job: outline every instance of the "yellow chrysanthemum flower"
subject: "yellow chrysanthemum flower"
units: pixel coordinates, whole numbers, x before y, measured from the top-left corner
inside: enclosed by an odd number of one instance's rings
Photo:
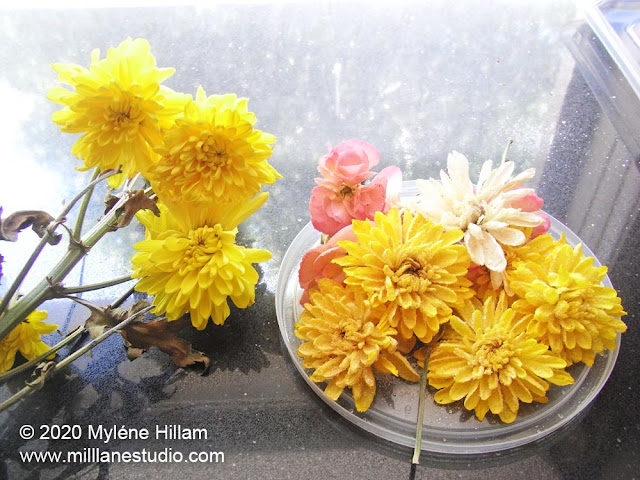
[[[4,338],[0,342],[0,373],[8,372],[14,365],[16,353],[19,352],[26,360],[31,360],[46,352],[50,347],[41,340],[41,335],[51,333],[57,329],[57,325],[44,323],[43,320],[47,318],[47,312],[35,310],[27,316],[25,320],[20,323]]]
[[[225,202],[251,197],[260,191],[262,184],[273,184],[280,175],[267,161],[273,150],[274,136],[252,128],[257,119],[247,108],[248,98],[237,98],[235,94],[206,96],[203,89],[199,86],[195,101],[191,101],[186,105],[183,118],[177,121],[176,126],[167,133],[163,144],[155,150],[163,157],[152,169],[150,174],[154,190],[170,198],[179,198],[185,201],[212,201]]]
[[[230,298],[237,307],[245,308],[255,302],[255,289],[259,276],[252,264],[268,260],[272,256],[269,251],[242,247],[235,244],[237,225],[258,209],[267,200],[268,194],[264,193],[249,201],[243,201],[225,208],[210,204],[186,204],[174,205],[170,208],[159,203],[160,217],[147,210],[138,213],[138,219],[146,228],[146,239],[133,246],[139,252],[132,257],[133,271],[132,277],[141,279],[136,286],[136,290],[154,296],[153,302],[155,314],[166,314],[167,320],[175,320],[188,313],[194,326],[198,329],[204,329],[210,316],[215,324],[222,324],[231,312],[226,299]]]
[[[440,390],[433,397],[438,404],[448,404],[463,399],[465,408],[473,410],[479,420],[483,420],[488,410],[499,416],[504,423],[512,423],[516,418],[520,402],[530,403],[534,401],[546,403],[549,384],[566,385],[573,383],[572,377],[565,370],[566,362],[549,351],[548,346],[538,342],[527,333],[525,320],[512,309],[506,307],[505,294],[496,303],[493,297],[488,298],[481,310],[475,310],[469,319],[463,320],[455,316],[451,317],[449,324],[452,330],[445,340],[434,347],[428,362],[428,378],[430,385]]]
[[[472,284],[465,277],[470,261],[466,248],[457,243],[463,235],[460,230],[443,231],[442,227],[426,220],[420,213],[414,216],[406,209],[402,214],[396,209],[392,209],[385,215],[377,211],[373,222],[353,220],[353,230],[357,237],[358,242],[344,241],[338,243],[349,254],[333,261],[343,267],[346,275],[345,284],[357,286],[367,293],[373,305],[386,305],[385,317],[404,339],[408,339],[413,335],[425,343],[429,342],[452,313],[451,307],[471,297],[473,293],[468,287]]]
[[[556,246],[560,243],[567,243],[563,233],[561,240],[555,241],[551,235],[545,234],[539,236],[524,244],[516,246],[502,245],[503,250],[506,258],[506,266],[504,270],[500,272],[490,270],[483,266],[471,266],[468,277],[473,283],[473,287],[478,298],[484,301],[488,296],[497,295],[503,289],[510,296],[515,295],[510,286],[511,276],[518,262],[525,261],[529,261],[538,262]]]
[[[60,86],[49,89],[48,99],[66,106],[53,114],[52,119],[64,132],[84,134],[73,146],[72,153],[82,159],[84,164],[80,171],[96,167],[102,171],[121,167],[122,173],[109,178],[109,186],[119,187],[126,179],[140,172],[145,173],[151,163],[158,159],[152,148],[162,142],[162,130],[172,126],[176,116],[182,112],[184,105],[190,96],[176,93],[159,84],[175,72],[171,68],[158,69],[147,39],[127,39],[115,48],[110,48],[105,59],[99,59],[100,51],[95,49],[91,55],[91,64],[88,70],[76,64],[53,64],[53,68],[59,75],[59,81],[74,88],[72,92]]]
[[[385,373],[390,373],[416,383],[420,378],[403,355],[397,349],[397,341],[392,337],[397,333],[392,327],[379,325],[379,321],[385,310],[383,306],[372,307],[365,293],[350,287],[345,287],[329,279],[321,279],[317,287],[310,290],[310,303],[305,304],[305,309],[301,315],[300,321],[295,324],[295,335],[305,342],[298,347],[298,355],[303,358],[303,367],[315,370],[309,378],[316,383],[328,382],[324,391],[332,400],[337,400],[345,388],[351,387],[357,411],[366,411],[373,401],[376,389],[376,383],[372,367]]]
[[[573,248],[569,244],[559,243],[540,261],[519,262],[511,275],[510,286],[519,298],[513,305],[514,309],[523,315],[530,323],[528,328],[533,336],[543,343],[550,346],[553,352],[565,359],[568,364],[582,362],[591,366],[597,353],[601,353],[606,349],[615,349],[617,333],[626,331],[626,325],[618,318],[625,314],[616,290],[600,285],[606,274],[607,266],[593,267],[593,258],[584,256],[580,245]]]

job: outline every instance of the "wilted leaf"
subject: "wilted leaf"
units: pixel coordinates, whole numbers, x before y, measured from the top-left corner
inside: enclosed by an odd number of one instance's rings
[[[46,212],[43,211],[29,210],[14,212],[5,219],[1,219],[2,211],[2,207],[0,207],[0,240],[10,241],[13,242],[17,241],[19,232],[25,228],[30,227],[41,238],[47,234],[47,228],[54,218]],[[48,236],[47,242],[52,245],[58,244],[61,238],[61,234],[54,234]]]
[[[114,309],[108,306],[103,308],[97,308],[89,303],[80,302],[88,308],[91,313],[85,322],[85,327],[93,340],[103,334],[105,329],[112,328],[125,319],[148,306],[148,303],[144,300],[140,300],[127,310],[118,308]]]
[[[168,322],[164,319],[147,322],[136,322],[125,326],[121,333],[127,344],[127,353],[130,358],[136,358],[145,351],[154,346],[171,356],[175,365],[182,367],[202,363],[206,372],[209,367],[210,359],[201,352],[193,350],[190,343],[175,334],[187,324],[183,320]]]
[[[115,226],[117,228],[122,228],[129,225],[137,212],[141,210],[149,209],[157,216],[161,215],[157,206],[157,199],[151,199],[145,194],[143,190],[133,190],[126,201],[117,211],[118,220]],[[120,197],[110,194],[105,199],[105,213],[112,209],[119,199]]]
[[[118,201],[120,197],[117,195],[112,194],[113,190],[112,188],[108,188],[104,198],[104,202],[105,208],[104,213],[107,214],[115,205]]]

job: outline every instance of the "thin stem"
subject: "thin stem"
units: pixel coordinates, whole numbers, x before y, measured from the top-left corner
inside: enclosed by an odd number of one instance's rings
[[[410,473],[410,480],[415,479],[416,469],[419,462],[422,446],[422,437],[426,400],[426,395],[428,360],[430,356],[430,352],[433,345],[440,340],[444,332],[442,327],[437,334],[433,338],[431,342],[425,346],[425,356],[422,371],[420,377],[420,386],[418,408],[418,416],[416,426],[416,437]]]
[[[514,142],[514,140],[513,139],[509,139],[507,144],[503,152],[503,154],[501,160],[501,165],[505,163],[507,157],[508,151],[510,147]]]
[[[115,326],[105,332],[101,335],[94,339],[86,345],[56,364],[56,370],[62,369],[90,350],[110,336],[130,323],[136,318],[145,314],[152,308],[152,306],[149,306],[131,315]]]
[[[128,290],[119,298],[114,302],[109,305],[112,309],[114,309],[120,307],[135,291],[135,285]]]
[[[78,214],[74,228],[73,235],[74,239],[79,239],[81,236],[82,229],[85,217],[94,189],[92,186],[84,195],[79,209]],[[98,168],[96,168],[93,173],[91,178],[90,183],[96,180],[100,172]]]
[[[28,293],[7,311],[0,315],[0,339],[5,337],[12,329],[39,305],[51,296],[52,286],[60,282],[73,268],[86,253],[93,246],[108,232],[113,230],[113,224],[118,215],[118,210],[127,200],[126,194],[111,209],[90,231],[85,234],[80,243],[72,242],[66,254],[50,272],[48,276],[42,280]]]
[[[413,466],[419,464],[419,460],[421,451],[422,437],[426,398],[427,369],[428,347],[425,353],[425,360],[420,379],[420,387],[418,409],[418,415],[416,427],[416,441],[413,454],[412,462]]]
[[[57,293],[61,296],[63,296],[97,290],[121,284],[133,280],[129,275],[124,276],[113,279],[106,281],[88,285],[82,285],[74,287],[66,287],[58,289],[56,293]]]
[[[81,327],[77,327],[61,341],[42,354],[35,358],[14,368],[3,374],[0,374],[0,382],[4,382],[17,375],[37,365],[42,361],[76,339],[77,338],[84,333],[85,329]]]
[[[50,235],[53,234],[58,224],[62,223],[71,209],[87,191],[91,189],[99,182],[117,173],[117,171],[110,170],[99,176],[73,198],[58,217],[52,223],[48,229],[48,232],[42,238],[25,264],[20,272],[17,276],[0,303],[0,318],[5,315],[5,311],[10,301],[16,293],[24,280],[27,274],[33,265],[46,244]],[[0,324],[0,340],[4,337],[9,330],[4,329]],[[16,325],[20,318],[12,327]]]
[[[113,334],[124,327],[136,318],[148,312],[152,307],[150,306],[133,314],[80,349],[67,357],[57,364],[52,362],[52,371],[46,375],[53,375],[55,372],[64,368]],[[36,385],[35,382],[26,386],[11,397],[0,404],[0,413],[21,399],[35,390],[41,388],[45,381],[43,378],[41,383]]]

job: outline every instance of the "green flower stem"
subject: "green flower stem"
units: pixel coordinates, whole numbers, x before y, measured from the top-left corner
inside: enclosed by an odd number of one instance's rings
[[[42,238],[16,278],[10,287],[0,303],[0,339],[4,338],[6,335],[21,319],[12,324],[12,327],[6,330],[3,318],[7,316],[6,310],[9,303],[18,290],[27,274],[44,248],[50,235],[53,234],[57,226],[65,220],[66,216],[76,203],[90,190],[99,182],[119,172],[115,170],[109,170],[99,176],[73,198],[59,216],[49,227],[46,233]],[[115,213],[115,209],[111,211]],[[29,312],[33,311],[34,307]]]
[[[122,295],[122,296],[112,303],[109,306],[113,309],[120,307],[135,291],[135,285],[134,285]]]
[[[418,465],[422,448],[422,435],[425,411],[426,397],[428,362],[433,345],[439,341],[444,332],[444,328],[440,328],[439,332],[433,337],[430,344],[427,344],[425,348],[425,357],[422,371],[420,377],[420,387],[418,405],[418,416],[416,424],[416,438],[410,472],[410,480],[415,479],[416,470]]]
[[[76,339],[86,331],[85,328],[77,327],[61,341],[39,356],[27,362],[0,375],[0,384],[19,374],[31,368],[36,366],[45,359]]]
[[[427,372],[427,366],[428,350],[425,354],[425,361],[420,378],[420,385],[418,409],[418,415],[416,427],[416,441],[413,454],[412,463],[412,470],[415,470],[415,465],[419,464],[419,460],[421,451],[422,437],[423,426],[425,410],[426,396]]]
[[[76,240],[80,238],[85,217],[94,189],[94,187],[92,187],[86,191],[82,199],[82,202],[79,209],[76,221],[73,232],[73,236]],[[96,180],[100,172],[98,168],[96,168],[93,173],[90,182],[90,184]]]
[[[63,369],[84,354],[124,327],[138,317],[148,312],[153,307],[149,306],[131,315],[115,326],[87,344],[83,347],[67,357],[58,363],[52,362],[51,370],[42,376],[40,381],[36,380],[26,386],[11,397],[0,404],[0,413],[27,395],[38,389],[42,388],[48,376],[52,375],[57,371]]]
[[[43,302],[51,297],[53,286],[61,282],[87,252],[92,247],[107,233],[112,230],[120,208],[128,199],[127,194],[123,196],[111,209],[82,239],[80,243],[72,241],[65,255],[44,279],[40,281],[37,286],[14,304],[11,308],[0,315],[0,339],[4,338],[12,329]]]
[[[82,285],[74,287],[69,287],[61,288],[56,291],[57,295],[63,297],[68,295],[91,291],[97,290],[117,285],[133,280],[130,275],[120,277],[106,281],[88,285]]]

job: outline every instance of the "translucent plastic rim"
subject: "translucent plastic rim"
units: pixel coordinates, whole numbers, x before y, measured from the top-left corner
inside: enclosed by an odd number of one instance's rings
[[[618,334],[616,349],[597,356],[593,366],[575,365],[569,369],[575,381],[573,385],[562,387],[550,386],[548,404],[523,405],[517,420],[510,424],[471,420],[455,426],[438,424],[438,419],[429,414],[425,415],[422,445],[422,450],[427,452],[451,454],[483,454],[515,448],[541,439],[567,425],[583,411],[599,393],[613,370],[620,346],[620,334]],[[413,447],[415,443],[415,419],[392,418],[376,406],[377,397],[369,411],[356,413],[350,392],[345,392],[336,402],[324,394],[322,387],[309,379],[310,371],[304,368],[296,351],[301,342],[293,334],[293,324],[297,321],[302,310],[299,301],[302,290],[299,286],[297,274],[302,256],[308,249],[320,244],[320,235],[309,222],[297,235],[286,252],[279,271],[276,293],[276,311],[280,331],[289,354],[298,372],[313,391],[336,412],[355,425],[379,437],[404,446]],[[568,243],[574,245],[582,243],[579,238],[558,220],[550,216],[551,224],[549,233],[557,238],[564,233]],[[394,385],[411,395],[415,388],[415,406],[417,411],[418,385],[393,379]],[[436,406],[434,411],[442,410],[437,417],[446,417],[450,420],[461,413],[462,409],[452,413],[444,406]],[[403,196],[415,195],[415,182],[404,182]],[[588,247],[582,244],[584,255],[594,257],[594,266],[601,265]],[[613,287],[607,275],[602,283],[605,287]]]

